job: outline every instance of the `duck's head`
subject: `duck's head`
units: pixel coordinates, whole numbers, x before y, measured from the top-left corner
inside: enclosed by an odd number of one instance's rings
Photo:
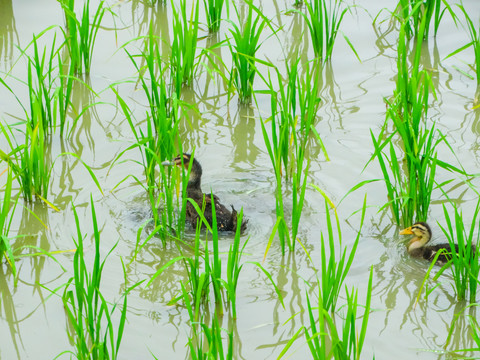
[[[190,166],[190,163],[192,163],[189,177],[188,186],[193,187],[200,189],[201,183],[202,169],[199,163],[192,155],[187,153],[184,153],[177,156],[170,161],[166,161],[162,162],[162,165],[167,166],[177,166],[182,167],[186,170],[188,170]]]
[[[427,223],[423,222],[418,222],[407,228],[400,231],[400,235],[415,235],[410,241],[407,247],[408,251],[423,247],[431,240],[432,234],[430,227]]]

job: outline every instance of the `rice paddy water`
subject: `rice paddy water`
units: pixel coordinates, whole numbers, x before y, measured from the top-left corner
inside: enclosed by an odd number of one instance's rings
[[[0,310],[0,359],[96,359],[125,358],[156,359],[406,359],[480,358],[480,331],[478,319],[478,253],[472,256],[471,245],[479,246],[479,121],[478,94],[480,5],[477,0],[356,2],[352,0],[254,1],[203,0],[53,1],[18,2],[3,0],[0,4]],[[217,210],[209,224],[199,205],[185,196],[191,167],[162,165],[183,152],[193,154],[203,166],[202,187],[206,197],[217,196],[228,209],[231,203],[238,211],[237,230],[223,234],[216,229]],[[436,241],[458,243],[461,251],[443,268],[409,256],[399,230],[417,220],[429,221]],[[196,229],[185,218],[189,203],[201,216]],[[241,233],[242,218],[248,220],[246,232]]]

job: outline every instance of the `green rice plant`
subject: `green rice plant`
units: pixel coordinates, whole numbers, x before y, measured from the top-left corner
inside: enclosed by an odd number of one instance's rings
[[[52,109],[53,107],[53,92],[54,88],[53,81],[53,60],[55,56],[54,51],[55,39],[50,54],[47,58],[45,48],[41,57],[40,57],[37,44],[37,40],[34,36],[33,42],[34,46],[34,58],[28,57],[28,80],[27,85],[29,90],[30,106],[30,116],[29,120],[34,128],[38,122],[42,122],[42,127],[44,131],[48,131],[50,127],[54,125]]]
[[[125,290],[123,297],[123,302],[120,306],[120,318],[118,322],[113,320],[113,316],[118,304],[111,305],[101,293],[101,279],[105,261],[116,246],[112,248],[105,258],[101,261],[100,248],[100,232],[98,228],[97,221],[93,199],[91,198],[92,219],[95,244],[95,251],[93,267],[89,272],[84,255],[84,236],[81,231],[78,216],[75,208],[73,205],[77,235],[77,240],[73,239],[77,248],[74,257],[73,268],[74,274],[66,284],[62,298],[65,310],[70,324],[69,335],[76,348],[74,356],[79,359],[117,359],[126,319],[127,305],[127,294],[135,285]],[[126,274],[124,269],[125,283],[127,283]]]
[[[59,83],[55,91],[54,98],[54,107],[53,116],[54,124],[57,125],[57,108],[58,110],[58,114],[60,130],[60,135],[63,136],[66,122],[68,117],[68,110],[72,105],[71,98],[75,79],[74,74],[74,67],[65,65],[62,60],[60,54],[57,55],[58,63],[58,81]],[[68,73],[64,71],[68,68]]]
[[[462,4],[456,4],[464,14],[470,38],[471,41],[465,45],[459,48],[450,54],[445,58],[447,58],[456,54],[466,49],[471,46],[474,52],[474,68],[477,80],[477,87],[480,87],[480,24],[476,26],[469,15],[465,9]]]
[[[209,270],[210,277],[216,305],[216,312],[222,314],[223,310],[221,302],[223,298],[223,288],[227,293],[227,299],[231,307],[233,318],[236,318],[236,289],[240,272],[243,267],[240,262],[246,242],[244,244],[240,252],[240,242],[241,228],[243,216],[243,207],[237,215],[237,227],[234,241],[229,250],[227,266],[227,279],[222,279],[222,270],[220,254],[218,247],[218,235],[216,215],[214,207],[212,207],[212,227],[206,220],[202,210],[194,200],[190,199],[189,200],[199,214],[201,221],[197,223],[197,234],[203,224],[212,235],[212,244],[213,249],[211,261],[209,257],[208,242],[204,244],[204,268]],[[261,270],[271,283],[283,306],[283,298],[270,273],[258,262],[249,262]]]
[[[160,55],[157,38],[153,35],[153,26],[150,26],[149,35],[145,39],[145,48],[139,56],[128,55],[138,72],[141,85],[149,104],[149,110],[147,114],[147,134],[143,133],[141,129],[138,134],[124,101],[122,99],[122,107],[139,145],[147,139],[144,155],[144,166],[149,190],[154,189],[161,189],[167,208],[168,218],[172,219],[173,212],[172,201],[173,192],[168,188],[162,188],[163,184],[170,184],[170,178],[166,175],[170,172],[162,166],[158,167],[162,180],[157,184],[156,177],[157,166],[161,163],[160,159],[171,159],[176,153],[179,122],[178,118],[179,103],[167,85],[165,79],[165,70],[161,68]],[[139,57],[144,66],[140,66],[134,58]],[[154,128],[155,134],[151,133]],[[173,221],[169,221],[170,226]]]
[[[161,158],[166,158],[175,153],[175,142],[178,136],[179,113],[179,101],[166,82],[166,69],[162,68],[160,59],[161,59],[158,42],[159,39],[153,33],[154,28],[150,25],[149,34],[145,39],[145,48],[139,55],[133,56],[127,52],[127,53],[138,73],[138,78],[149,104],[149,112],[156,134],[163,139],[159,144],[159,154]],[[138,57],[144,65],[143,67],[134,60]]]
[[[370,309],[373,275],[373,271],[371,268],[363,316],[360,328],[357,327],[358,309],[359,305],[358,302],[357,291],[353,290],[349,292],[347,287],[345,287],[346,297],[347,301],[345,314],[342,317],[343,321],[339,330],[338,320],[335,312],[333,313],[322,307],[322,293],[319,289],[318,307],[313,307],[307,292],[306,295],[309,326],[302,326],[287,343],[277,359],[282,359],[297,338],[304,332],[312,359],[319,360],[333,359],[338,360],[351,359],[356,360],[361,359],[361,354],[366,334],[368,324]]]
[[[266,23],[265,18],[258,12],[254,18],[253,11],[260,11],[250,3],[248,5],[248,15],[242,22],[238,9],[234,6],[240,26],[230,21],[231,27],[229,30],[232,37],[228,42],[233,61],[233,68],[231,72],[231,80],[239,94],[239,101],[242,103],[250,103],[252,98],[254,77],[257,71],[255,65],[256,60],[255,55],[261,44],[259,40]]]
[[[225,4],[225,0],[203,0],[206,11],[207,22],[208,28],[211,33],[216,32],[220,29],[222,12],[224,4]],[[227,8],[228,10],[228,0],[226,2]]]
[[[313,49],[316,57],[327,61],[332,55],[334,45],[338,32],[339,28],[344,16],[348,9],[348,7],[342,8],[343,0],[328,0],[328,6],[327,4],[327,0],[310,0],[304,3],[307,10],[306,14],[296,9],[295,11],[300,13],[304,18],[307,24],[311,36]]]
[[[271,119],[270,117],[271,128],[269,136],[264,120],[261,122],[263,138],[275,172],[276,184],[276,210],[277,218],[281,219],[278,225],[278,232],[283,252],[287,243],[289,248],[293,250],[297,235],[304,203],[310,161],[305,156],[308,143],[312,136],[316,139],[328,160],[328,155],[321,139],[314,127],[318,108],[320,103],[319,92],[319,82],[315,71],[310,70],[310,65],[306,63],[303,75],[298,70],[299,59],[291,66],[287,66],[287,78],[284,82],[279,70],[275,68],[278,81],[280,85],[278,91],[270,77],[267,83],[271,100]],[[286,186],[283,180],[284,174],[287,181],[291,178],[292,205],[291,226],[291,237],[284,214],[284,204],[283,187]]]
[[[346,248],[337,250],[335,243],[342,244],[342,239],[341,230],[337,212],[335,210],[335,217],[337,228],[338,241],[334,241],[334,233],[330,213],[328,207],[327,201],[325,201],[326,221],[328,232],[328,248],[329,256],[327,259],[327,250],[323,233],[321,235],[321,262],[322,266],[321,279],[318,284],[322,294],[322,308],[328,311],[335,311],[338,297],[344,281],[349,271],[355,255],[362,229],[365,216],[366,204],[366,196],[363,205],[359,231],[351,249],[348,254]]]
[[[446,0],[400,0],[397,6],[397,10],[400,20],[405,23],[406,36],[411,39],[414,35],[416,39],[427,39],[429,34],[430,25],[433,18],[434,34],[436,37],[440,23],[447,9],[455,21],[456,19],[455,14]],[[423,25],[425,27],[424,31],[420,29]],[[441,8],[442,2],[444,6],[443,11]],[[424,25],[421,24],[425,21]]]
[[[22,102],[4,80],[0,79],[0,83],[9,91],[13,94],[25,113],[25,117],[32,127],[35,127],[36,123],[40,121],[43,123],[44,134],[48,134],[59,125],[61,135],[63,135],[64,127],[67,117],[67,111],[71,105],[71,98],[74,81],[78,80],[73,75],[72,69],[63,63],[60,53],[62,46],[56,49],[56,39],[55,35],[49,51],[46,45],[41,52],[38,46],[38,40],[53,27],[49,27],[37,35],[33,35],[33,40],[27,45],[25,49],[21,49],[22,55],[27,59],[27,82],[20,81],[27,86],[29,97],[29,108],[25,107]],[[33,54],[29,56],[28,51],[33,44]]]
[[[479,277],[480,269],[479,259],[480,255],[479,249],[480,241],[480,225],[476,219],[480,210],[480,201],[478,200],[473,216],[470,229],[466,229],[462,214],[455,205],[453,221],[445,206],[443,207],[446,224],[446,227],[440,226],[450,245],[450,252],[448,256],[451,260],[443,267],[451,269],[454,282],[454,288],[457,294],[457,298],[460,300],[466,299],[467,290],[469,293],[469,299],[471,303],[475,302],[477,293],[477,288],[480,281]]]
[[[5,257],[12,270],[15,279],[17,278],[17,274],[14,255],[11,246],[9,234],[12,221],[14,217],[13,215],[15,211],[18,200],[18,196],[14,201],[11,197],[12,185],[12,173],[11,169],[7,169],[7,179],[3,195],[3,200],[0,204],[0,264],[2,264]],[[1,174],[5,174],[5,170],[4,172]]]
[[[242,247],[240,249],[241,227],[243,216],[243,208],[238,212],[237,228],[235,233],[235,237],[233,242],[230,246],[228,254],[227,267],[227,276],[224,287],[226,287],[228,299],[231,306],[232,315],[233,319],[237,319],[236,308],[237,288],[239,276],[244,264],[241,264],[241,259],[248,241],[248,239],[244,242]]]
[[[435,129],[434,123],[429,129],[427,122],[429,95],[431,91],[435,94],[430,77],[425,70],[420,71],[420,59],[422,42],[417,42],[411,67],[408,62],[406,26],[407,22],[403,22],[400,32],[397,63],[398,73],[397,84],[392,101],[387,100],[387,115],[385,123],[377,139],[371,131],[372,141],[376,150],[370,161],[376,157],[380,165],[387,189],[388,201],[385,206],[391,206],[396,221],[405,226],[420,221],[426,221],[432,193],[435,183],[435,176],[438,166],[447,170],[466,174],[463,170],[437,159],[437,147],[440,143],[444,143],[451,149],[444,135]],[[400,136],[405,158],[402,162],[396,152],[394,141],[394,136]],[[385,135],[388,119],[393,122],[395,131],[389,135]],[[425,15],[424,15],[419,35],[423,34],[425,27]]]
[[[480,326],[477,319],[474,317],[473,316],[469,316],[469,320],[472,331],[471,333],[474,340],[477,345],[477,349],[479,348],[480,348]],[[472,349],[472,350],[476,350],[476,349]]]
[[[173,0],[171,0],[173,16],[173,38],[172,42],[170,63],[171,69],[171,76],[173,77],[174,87],[177,97],[181,94],[182,85],[191,86],[192,84],[195,70],[198,64],[196,61],[196,56],[199,22],[199,4],[198,0],[194,1],[191,9],[190,18],[187,17],[187,11],[186,0],[180,0],[179,10]]]
[[[148,195],[155,226],[165,242],[168,235],[175,232],[171,229],[177,229],[176,234],[182,234],[185,221],[184,211],[177,216],[176,210],[173,198],[176,183],[173,180],[172,174],[179,170],[173,169],[166,169],[161,164],[164,158],[173,158],[175,153],[174,143],[171,138],[173,136],[178,136],[178,126],[176,122],[173,126],[173,129],[165,132],[163,127],[171,126],[164,123],[168,120],[163,118],[161,132],[154,131],[155,123],[151,114],[147,112],[146,125],[146,129],[137,126],[131,110],[126,102],[112,86],[112,90],[115,94],[136,141],[120,153],[112,163],[111,167],[129,151],[133,149],[139,149],[142,157],[142,161],[134,161],[142,166],[145,176],[145,182],[134,175],[130,174],[120,181],[115,187],[117,187],[126,180],[131,177],[144,188]],[[179,208],[185,209],[186,199]],[[173,148],[169,147],[165,145],[170,143]],[[186,192],[186,186],[182,191]],[[183,174],[184,177],[189,174]]]
[[[66,29],[64,32],[65,39],[70,56],[72,66],[74,70],[75,74],[90,73],[91,66],[94,47],[100,26],[102,20],[106,10],[104,6],[104,0],[100,2],[93,16],[93,20],[90,19],[90,0],[87,0],[83,5],[81,17],[75,12],[75,0],[58,0],[64,12],[66,24]]]
[[[0,159],[8,163],[21,187],[21,190],[25,200],[31,203],[34,195],[40,198],[48,204],[47,197],[48,189],[51,173],[51,167],[45,155],[46,148],[43,122],[39,121],[33,129],[30,123],[25,123],[25,144],[17,146],[15,138],[10,127],[6,127],[0,123],[0,129],[9,145],[11,150],[8,154],[3,151],[0,152]]]
[[[205,317],[203,314],[200,320],[196,319],[196,314],[191,302],[188,292],[182,283],[183,301],[190,317],[191,335],[188,340],[188,344],[187,345],[190,351],[189,358],[193,360],[213,359],[217,359],[221,360],[226,359],[233,359],[233,330],[227,330],[228,345],[226,353],[223,344],[222,331],[219,321],[220,316],[215,314],[211,318],[211,328],[204,321]]]

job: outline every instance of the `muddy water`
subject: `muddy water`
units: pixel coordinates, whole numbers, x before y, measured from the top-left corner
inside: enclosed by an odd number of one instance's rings
[[[132,151],[111,168],[112,161],[135,140],[109,86],[114,84],[140,121],[144,118],[146,100],[135,85],[135,69],[120,45],[146,34],[151,21],[167,45],[171,42],[171,5],[150,7],[139,1],[111,2],[115,18],[107,13],[97,39],[89,85],[98,93],[97,97],[80,85],[74,88],[73,103],[79,109],[97,103],[86,111],[67,141],[53,135],[46,156],[55,161],[49,198],[61,211],[56,212],[38,202],[29,208],[46,224],[46,228],[27,210],[17,209],[11,233],[26,235],[14,241],[14,248],[32,244],[48,251],[66,251],[56,256],[58,263],[45,257],[24,258],[18,261],[19,281],[16,288],[8,267],[0,267],[0,359],[52,359],[63,351],[73,349],[66,332],[66,317],[60,297],[51,293],[72,276],[74,221],[72,203],[76,206],[83,233],[87,234],[86,257],[93,257],[90,195],[94,201],[102,236],[101,249],[104,256],[118,242],[104,269],[102,289],[106,299],[119,300],[125,286],[120,258],[130,262],[135,249],[137,229],[150,217],[147,198],[141,187],[130,180],[115,186],[128,175],[142,176],[138,152]],[[390,212],[377,210],[387,200],[383,184],[376,181],[347,197],[338,208],[343,230],[343,244],[351,246],[359,226],[359,214],[354,214],[361,206],[366,192],[369,207],[355,260],[345,284],[357,287],[363,303],[369,270],[373,266],[374,281],[371,314],[362,358],[395,359],[449,359],[453,350],[474,347],[466,317],[462,315],[457,322],[449,345],[443,349],[456,315],[468,304],[456,302],[449,274],[441,276],[441,285],[426,298],[415,302],[428,265],[408,257]],[[377,134],[385,117],[384,97],[390,96],[395,86],[397,29],[387,20],[395,1],[356,3],[340,27],[355,47],[362,62],[358,61],[341,34],[337,39],[332,60],[322,72],[322,100],[317,127],[331,160],[327,161],[317,147],[310,148],[312,163],[309,181],[324,190],[337,205],[350,188],[360,181],[382,177],[375,162],[364,168],[373,151],[370,130]],[[264,144],[259,119],[269,117],[269,98],[258,96],[258,106],[238,106],[235,96],[230,102],[220,76],[210,79],[201,67],[192,88],[182,96],[196,106],[200,115],[191,114],[190,125],[183,127],[183,149],[194,150],[204,169],[203,186],[212,187],[225,203],[243,207],[249,223],[245,261],[261,261],[275,220],[274,176]],[[285,296],[285,308],[280,304],[266,277],[255,267],[246,263],[239,279],[238,320],[232,324],[226,315],[221,325],[234,328],[236,359],[275,359],[295,332],[305,323],[306,290],[314,298],[316,273],[320,265],[320,232],[325,230],[324,198],[309,187],[299,235],[314,264],[300,247],[283,257],[278,243],[271,247],[265,265]],[[469,66],[474,61],[471,49],[445,60],[445,56],[468,41],[467,33],[446,15],[437,37],[429,39],[422,62],[432,73],[438,97],[430,103],[429,117],[447,137],[462,165],[472,173],[478,172],[479,110],[472,110],[477,83],[464,74],[474,75]],[[177,294],[186,274],[179,262],[147,288],[142,286],[129,293],[127,322],[120,358],[156,358],[183,359],[188,355],[185,346],[190,331],[187,313],[180,307],[166,305]],[[15,2],[0,0],[0,70],[26,80],[26,65],[16,46],[25,47],[35,35],[50,26],[64,24],[59,4],[53,1]],[[286,59],[311,59],[314,53],[301,16],[284,12],[291,7],[290,1],[262,2],[262,7],[275,28],[282,27],[276,39],[266,31],[258,55],[283,69]],[[129,285],[150,278],[161,266],[179,254],[173,243],[164,247],[159,239],[151,240],[127,270]],[[468,219],[478,197],[458,178],[444,189],[461,207]],[[4,87],[0,91],[0,120],[11,125],[24,117],[20,106]],[[441,235],[435,220],[443,221],[442,203],[446,202],[440,191],[434,191],[430,217],[435,234]],[[100,192],[79,160],[59,153],[74,152],[94,170],[103,190]],[[27,87],[10,77],[7,81],[21,101],[27,104]],[[308,346],[300,339],[290,352],[293,359],[308,358]],[[199,47],[208,47],[228,35],[228,23],[223,24],[218,38],[200,38]],[[480,17],[480,7],[475,0],[463,1],[475,22]],[[439,157],[455,164],[454,157],[446,147],[440,147]],[[220,247],[226,252],[233,238],[222,236]],[[126,48],[132,53],[138,52],[142,44],[132,41]],[[52,44],[54,29],[42,37],[42,44]],[[228,47],[216,53],[230,64]],[[452,178],[451,174],[439,172],[438,182]],[[256,89],[265,87],[257,77]],[[381,10],[375,27],[371,24]],[[56,29],[58,45],[61,30]],[[468,313],[476,316],[475,307]],[[245,13],[243,2],[238,7]],[[467,354],[480,356],[479,351]]]

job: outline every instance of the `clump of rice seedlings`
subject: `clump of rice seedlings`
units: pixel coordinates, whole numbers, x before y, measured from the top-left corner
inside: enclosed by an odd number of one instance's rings
[[[24,143],[19,146],[10,126],[5,126],[0,123],[0,131],[3,135],[11,151],[7,153],[0,149],[0,159],[8,164],[20,186],[23,197],[26,202],[32,203],[34,197],[41,200],[46,204],[55,210],[59,211],[47,198],[54,161],[52,162],[47,155],[47,143],[42,121],[38,121],[34,126],[29,122],[25,122]],[[75,153],[63,153],[58,156],[72,156],[78,159],[88,172],[100,191],[102,191],[98,180],[90,167],[85,163]]]
[[[223,309],[222,303],[223,299],[223,290],[226,290],[227,295],[226,299],[230,306],[233,318],[236,318],[236,289],[240,272],[243,266],[240,262],[247,241],[244,244],[240,252],[240,244],[241,228],[243,217],[243,208],[237,215],[237,227],[233,244],[230,246],[227,263],[227,279],[222,279],[222,264],[218,245],[219,237],[215,210],[212,206],[212,226],[209,225],[203,214],[203,209],[199,208],[195,201],[188,199],[197,211],[201,219],[197,224],[197,237],[199,237],[199,231],[203,224],[212,235],[212,244],[213,252],[209,252],[208,240],[204,245],[204,263],[205,271],[209,269],[208,273],[211,280],[213,294],[215,299],[216,311],[222,315]],[[268,278],[275,290],[283,305],[282,297],[269,272],[258,262],[249,262],[261,270]]]
[[[220,29],[222,12],[226,0],[204,0],[204,3],[206,11],[207,22],[208,28],[211,33],[216,32]],[[226,2],[227,8],[228,10],[228,0]]]
[[[175,148],[175,142],[178,132],[178,117],[179,101],[176,96],[166,82],[166,69],[161,66],[161,57],[158,42],[159,39],[153,33],[154,27],[150,26],[148,37],[145,38],[145,43],[144,50],[138,55],[133,56],[128,54],[138,73],[138,78],[149,104],[149,112],[156,134],[163,138],[159,152],[161,157],[171,156],[174,152]],[[140,58],[140,64],[136,63],[136,58]],[[145,65],[141,66],[142,62]]]
[[[0,267],[5,258],[11,268],[15,279],[17,274],[14,255],[11,246],[9,234],[11,225],[18,200],[18,196],[14,201],[11,197],[12,185],[12,173],[10,169],[6,169],[1,175],[4,175],[7,171],[7,179],[4,191],[3,192],[3,202],[0,203]],[[4,154],[0,149],[0,159]]]
[[[410,71],[407,56],[407,50],[406,22],[401,26],[398,48],[398,57],[397,62],[398,72],[397,85],[392,101],[387,100],[387,119],[377,139],[371,132],[372,141],[374,145],[375,152],[372,158],[376,157],[379,162],[386,184],[389,202],[384,206],[391,206],[396,221],[404,226],[408,226],[415,222],[426,221],[432,193],[435,183],[435,176],[438,166],[450,171],[454,171],[465,174],[465,172],[447,163],[437,159],[437,146],[444,141],[448,147],[448,142],[440,131],[436,130],[434,124],[429,128],[427,121],[428,106],[430,92],[435,93],[430,77],[425,70],[420,70],[421,41],[417,42]],[[401,137],[405,159],[402,162],[396,152],[394,141],[395,136]],[[390,135],[385,136],[388,120],[392,121],[396,130]],[[423,34],[424,26],[419,34]]]
[[[250,103],[252,99],[254,78],[257,71],[255,65],[256,60],[255,55],[261,44],[259,40],[266,23],[265,19],[258,13],[254,16],[253,11],[260,11],[250,3],[248,5],[248,13],[243,22],[236,6],[234,6],[240,26],[230,21],[231,27],[229,30],[232,36],[228,43],[233,61],[233,68],[231,72],[231,81],[238,92],[240,103]]]
[[[93,20],[90,19],[90,0],[87,0],[83,5],[81,17],[75,12],[75,0],[58,0],[65,14],[66,28],[64,32],[65,39],[70,56],[71,62],[70,66],[73,67],[75,74],[90,73],[91,66],[94,47],[97,35],[100,28],[100,25],[106,10],[104,6],[104,1],[100,1],[97,8],[94,13]]]
[[[334,241],[334,233],[327,201],[325,201],[326,221],[328,232],[328,250],[329,256],[327,259],[327,250],[323,233],[321,235],[321,259],[322,267],[321,278],[319,285],[321,292],[322,305],[325,310],[330,311],[335,311],[338,297],[344,281],[349,271],[354,258],[360,237],[365,215],[366,205],[366,197],[363,205],[359,231],[349,254],[346,248],[337,251],[335,243],[342,244],[342,236],[337,212],[335,210],[335,218],[337,226],[338,241]]]
[[[215,359],[233,359],[233,330],[225,330],[221,327],[219,319],[221,316],[215,313],[211,318],[211,327],[209,327],[207,323],[203,322],[209,317],[202,315],[200,320],[197,319],[188,292],[182,284],[182,289],[183,299],[190,318],[191,334],[189,337],[187,345],[190,353],[189,356],[192,360]],[[228,340],[227,350],[225,352],[223,341],[222,330],[226,331]]]
[[[158,133],[154,131],[155,126],[151,115],[147,111],[146,126],[146,130],[141,127],[137,127],[135,119],[125,100],[124,100],[113,87],[112,90],[115,94],[132,132],[135,137],[136,141],[118,155],[111,165],[112,166],[129,151],[133,149],[139,149],[142,157],[142,161],[134,161],[141,165],[144,171],[145,181],[141,180],[137,176],[130,174],[119,182],[115,187],[117,187],[126,180],[131,177],[140,185],[144,188],[148,195],[153,218],[156,229],[162,236],[163,241],[166,241],[168,234],[172,233],[172,229],[177,229],[179,234],[183,233],[184,220],[184,216],[177,216],[176,210],[174,204],[173,197],[175,190],[174,174],[176,170],[165,169],[161,164],[165,158],[172,158],[176,150],[168,149],[169,154],[162,150],[169,141],[173,145],[170,132],[164,132]],[[175,124],[175,131],[179,131]],[[183,203],[182,210],[185,206]]]
[[[178,216],[174,203],[173,196],[175,192],[176,178],[173,174],[177,174],[177,169],[161,166],[162,160],[170,159],[180,152],[178,142],[180,112],[181,104],[173,88],[167,85],[165,78],[166,71],[161,66],[161,58],[158,43],[158,39],[153,32],[153,26],[150,26],[149,33],[145,38],[143,51],[137,55],[127,53],[138,73],[139,82],[148,102],[149,106],[146,112],[146,128],[138,126],[125,100],[112,88],[116,95],[125,116],[135,137],[136,142],[121,153],[116,160],[132,149],[137,148],[141,151],[142,159],[140,163],[144,169],[146,184],[135,176],[132,176],[140,185],[144,187],[148,194],[156,231],[159,231],[164,243],[169,235],[176,232],[177,236],[183,232],[185,219],[183,210]],[[185,200],[180,208],[185,209]]]
[[[39,54],[36,36],[32,42],[34,46],[34,53],[33,57],[28,56],[28,80],[27,85],[29,90],[30,106],[30,113],[29,120],[33,128],[38,122],[42,122],[42,126],[43,130],[48,131],[54,124],[54,116],[52,112],[53,106],[54,79],[53,72],[54,67],[53,62],[55,55],[54,51],[55,45],[55,38],[49,56],[47,56],[47,52],[45,47],[42,55]]]
[[[73,267],[74,274],[66,284],[62,298],[65,310],[69,321],[68,334],[75,346],[75,351],[66,351],[79,359],[117,359],[126,319],[127,305],[127,294],[135,285],[124,291],[123,302],[120,306],[120,319],[114,321],[113,316],[118,304],[110,304],[101,293],[101,279],[104,266],[109,254],[114,250],[115,245],[102,261],[100,253],[100,232],[98,228],[93,199],[91,199],[92,217],[95,245],[95,252],[92,270],[87,269],[84,251],[84,236],[81,231],[78,217],[75,207],[73,208],[77,233],[77,240],[73,239],[77,248],[74,257]],[[124,268],[125,284],[127,283],[126,274]]]
[[[316,57],[327,61],[332,55],[334,45],[338,32],[339,28],[344,16],[348,9],[348,7],[342,8],[343,0],[310,0],[305,2],[305,6],[308,11],[305,13],[295,10],[303,16],[307,24],[311,36],[313,49]]]
[[[214,311],[219,315],[224,314],[224,308],[230,308],[232,316],[236,320],[236,291],[240,273],[244,265],[241,261],[247,241],[240,248],[241,229],[243,210],[238,211],[237,226],[233,242],[230,247],[227,260],[226,279],[222,266],[222,255],[218,248],[219,238],[215,209],[212,207],[212,226],[208,223],[203,213],[205,204],[201,209],[195,201],[188,199],[195,208],[199,215],[194,242],[194,257],[181,256],[173,259],[156,272],[146,285],[148,286],[171,265],[178,261],[183,261],[188,277],[188,281],[186,285],[182,283],[183,293],[170,301],[171,305],[183,299],[185,306],[191,306],[191,320],[197,322],[202,318],[201,314],[210,309],[210,304],[214,304]],[[270,273],[259,262],[249,262],[260,269],[271,283],[283,306],[283,298]],[[201,239],[202,227],[206,227],[205,240]],[[184,297],[188,295],[188,301]]]
[[[477,217],[480,210],[480,200],[476,206],[472,220],[470,229],[466,229],[462,214],[455,205],[453,221],[444,205],[444,213],[446,226],[441,228],[447,238],[450,245],[450,253],[446,254],[451,260],[443,267],[451,269],[454,282],[454,288],[457,294],[457,298],[460,300],[466,299],[468,291],[470,302],[475,302],[477,294],[477,289],[479,282],[480,265],[479,262],[480,253],[479,249],[480,243],[480,226],[477,221]],[[436,277],[440,276],[437,273]]]
[[[429,34],[430,25],[433,19],[434,31],[434,35],[436,36],[441,20],[447,9],[455,20],[456,17],[447,1],[443,0],[399,0],[397,7],[398,16],[403,23],[405,20],[405,29],[407,37],[410,38],[414,37],[418,39],[427,39]],[[441,9],[442,2],[445,8]]]
[[[6,127],[0,124],[0,129],[11,150],[9,153],[1,152],[0,156],[2,160],[8,163],[20,185],[23,196],[26,201],[32,203],[34,195],[40,198],[48,204],[47,197],[49,182],[51,174],[51,167],[45,155],[46,146],[45,145],[45,137],[42,120],[37,122],[33,128],[29,122],[25,122],[25,143],[22,145],[18,145],[10,127]]]
[[[189,18],[187,12],[186,0],[180,0],[179,10],[172,0],[172,5],[173,19],[172,23],[173,27],[173,36],[171,50],[170,67],[171,75],[173,79],[175,92],[179,98],[183,84],[190,87],[192,84],[195,70],[198,64],[196,61],[196,55],[199,24],[199,5],[198,0],[193,2]]]
[[[74,81],[73,73],[69,67],[64,64],[61,58],[60,51],[61,47],[56,49],[54,36],[50,51],[45,46],[42,52],[38,47],[38,39],[50,29],[49,27],[40,34],[33,37],[33,39],[22,52],[27,61],[27,81],[23,83],[28,86],[29,102],[29,108],[26,108],[5,81],[0,79],[0,83],[4,85],[15,97],[25,113],[25,117],[32,127],[36,126],[37,122],[41,122],[45,135],[51,133],[51,129],[55,130],[58,125],[60,128],[60,134],[63,135],[64,127],[67,117],[67,111],[71,105],[71,97]],[[33,55],[28,55],[27,51],[33,44]],[[57,58],[58,64],[54,63]],[[69,69],[66,74],[65,69]]]
[[[320,137],[314,128],[315,119],[320,102],[318,95],[319,89],[319,82],[315,71],[310,70],[310,66],[307,63],[302,76],[298,69],[298,60],[291,66],[287,66],[287,74],[286,85],[282,86],[284,81],[278,69],[275,68],[279,85],[278,91],[270,78],[267,83],[271,98],[271,109],[272,117],[268,120],[271,124],[270,136],[267,132],[266,122],[261,122],[264,141],[275,172],[276,184],[276,214],[279,219],[278,226],[278,232],[283,251],[286,243],[290,250],[294,249],[303,207],[310,163],[305,156],[308,142],[314,136],[328,158],[327,154]],[[283,189],[285,185],[283,175],[288,182],[291,178],[292,204],[291,227],[291,237],[284,214],[284,202]]]
[[[296,339],[304,332],[312,359],[334,359],[338,360],[347,359],[351,359],[358,360],[362,358],[361,355],[366,334],[369,318],[372,286],[373,272],[371,269],[366,298],[364,307],[358,304],[358,298],[356,290],[349,291],[345,286],[346,299],[347,303],[344,307],[344,314],[339,316],[335,313],[330,312],[322,306],[322,294],[319,290],[318,307],[313,307],[307,292],[307,307],[309,322],[309,326],[302,326],[289,341],[278,357],[279,359],[283,357]],[[359,306],[364,308],[362,321],[360,327],[357,326],[358,310]],[[338,317],[343,320],[340,326]]]

